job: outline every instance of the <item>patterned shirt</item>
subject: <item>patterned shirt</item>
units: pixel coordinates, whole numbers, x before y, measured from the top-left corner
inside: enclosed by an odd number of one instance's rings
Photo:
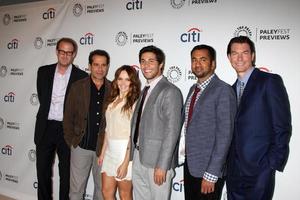
[[[197,83],[196,82],[195,87],[197,87],[201,90],[199,91],[196,97],[195,103],[196,105],[196,103],[203,92],[209,84],[215,75],[216,74],[212,74],[208,79],[201,83]],[[188,116],[191,100],[193,95],[193,91],[189,97],[188,97],[185,109],[185,113],[184,130],[184,134],[186,134],[188,118]],[[203,179],[207,180],[207,181],[215,183],[218,179],[218,177],[214,175],[207,172],[205,172],[203,176]]]

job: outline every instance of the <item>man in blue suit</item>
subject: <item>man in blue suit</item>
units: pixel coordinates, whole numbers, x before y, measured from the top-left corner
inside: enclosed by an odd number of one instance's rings
[[[234,133],[228,160],[227,188],[228,200],[271,200],[273,195],[275,180],[275,170],[283,171],[285,165],[289,154],[289,142],[291,134],[291,118],[290,107],[287,93],[280,75],[266,73],[255,68],[255,47],[253,42],[248,37],[242,36],[234,38],[228,43],[227,54],[231,64],[237,73],[237,80],[233,86],[234,90],[236,91],[238,103],[238,110],[236,115]]]
[[[225,162],[227,157],[228,150],[230,146],[232,137],[235,113],[236,113],[236,100],[234,92],[230,85],[219,79],[215,73],[216,63],[216,54],[214,49],[207,45],[196,45],[191,52],[191,67],[193,74],[198,78],[197,82],[191,87],[185,103],[183,120],[184,122],[184,129],[180,138],[179,153],[179,163],[184,163],[184,184],[185,200],[220,200],[222,191],[224,183],[223,175]]]

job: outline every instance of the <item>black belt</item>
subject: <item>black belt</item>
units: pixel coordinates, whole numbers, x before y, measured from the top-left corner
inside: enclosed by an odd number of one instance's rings
[[[62,121],[52,120],[46,120],[50,123],[62,123]]]
[[[63,122],[62,121],[52,120],[47,120],[48,127],[49,126],[57,126],[62,127]]]

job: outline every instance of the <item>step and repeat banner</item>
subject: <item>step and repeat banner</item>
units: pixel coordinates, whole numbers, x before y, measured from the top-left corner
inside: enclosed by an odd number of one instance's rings
[[[300,181],[300,162],[298,153],[300,149],[299,123],[299,97],[300,51],[299,47],[300,41],[299,18],[300,1],[295,0],[152,0],[50,0],[35,3],[31,3],[0,7],[0,161],[0,193],[23,200],[36,200],[37,184],[35,164],[36,159],[35,146],[33,141],[35,117],[39,104],[36,88],[36,82],[37,70],[39,66],[56,62],[55,47],[57,41],[62,37],[70,37],[77,41],[79,48],[74,64],[88,72],[88,54],[95,49],[103,49],[110,53],[111,61],[108,78],[112,80],[115,69],[124,64],[134,65],[139,70],[138,53],[141,48],[147,45],[155,45],[163,49],[166,55],[166,63],[164,74],[169,80],[179,87],[185,98],[190,87],[196,80],[190,69],[190,51],[197,44],[207,44],[213,46],[217,52],[217,67],[216,72],[222,79],[231,84],[235,81],[236,75],[227,58],[226,51],[227,45],[232,36],[245,35],[251,38],[255,43],[257,51],[257,67],[268,72],[280,74],[283,78],[290,98],[293,121],[293,133],[290,145],[290,157],[284,173],[277,173],[274,200],[286,199],[293,200],[300,199],[299,189]],[[184,185],[182,168],[177,168],[172,187],[172,200],[184,199],[183,195]],[[56,163],[54,169],[54,197],[58,200],[58,172]],[[92,199],[93,189],[93,183],[90,177],[87,189],[86,200]],[[140,78],[145,82],[140,71]],[[227,195],[222,195],[225,200]]]

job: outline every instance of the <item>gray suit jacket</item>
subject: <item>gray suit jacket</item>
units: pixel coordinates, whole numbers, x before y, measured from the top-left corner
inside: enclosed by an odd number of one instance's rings
[[[237,107],[235,94],[231,86],[221,80],[216,75],[205,89],[194,106],[193,114],[189,125],[186,131],[186,162],[187,160],[189,170],[192,176],[197,177],[203,177],[204,173],[206,172],[222,178],[223,174],[224,166],[231,141],[233,132],[234,119]],[[193,93],[195,85],[189,91],[188,98]]]
[[[176,86],[167,81],[167,80],[164,76],[152,90],[145,105],[140,121],[139,132],[139,155],[141,164],[149,168],[158,168],[166,170],[173,168],[177,165],[177,156],[176,151],[178,138],[180,133],[181,115],[183,100],[181,92]],[[132,161],[133,157],[134,147],[133,140],[136,124],[137,114],[141,99],[141,96],[137,103],[135,111],[134,111],[131,123],[131,154],[130,158]]]

